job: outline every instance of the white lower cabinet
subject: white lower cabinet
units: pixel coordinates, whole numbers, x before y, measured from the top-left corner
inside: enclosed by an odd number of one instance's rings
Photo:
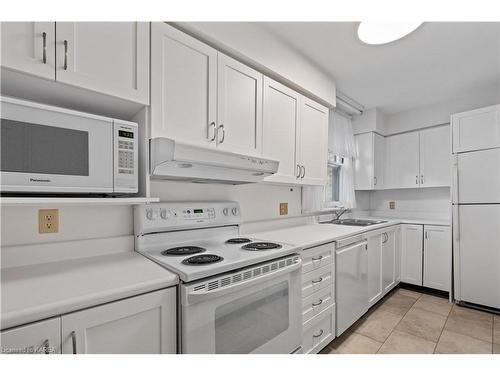
[[[401,281],[410,284],[422,286],[422,261],[423,239],[423,225],[416,225],[404,224],[402,228],[401,277]]]
[[[176,353],[176,288],[165,289],[101,305],[40,322],[1,331],[1,345],[2,353],[23,353],[50,354],[54,353],[73,354],[139,354]]]
[[[0,336],[1,340],[1,354],[56,354],[61,352],[61,342],[60,317],[55,318],[10,329],[1,332]]]
[[[104,353],[108,354],[157,353],[176,353],[176,296],[175,287],[154,292],[62,316],[62,354],[80,354],[87,353],[91,354]]]
[[[451,236],[449,227],[443,226],[434,226],[426,225],[424,228],[424,256],[423,279],[423,286],[444,291],[450,291],[451,275]]]
[[[335,338],[335,308],[334,281],[335,277],[334,250],[334,243],[329,243],[304,250],[302,254],[302,287],[303,331],[302,352],[307,354],[312,353],[317,353]]]
[[[399,263],[401,247],[397,237],[401,226],[394,226],[386,229],[374,231],[373,234],[368,233],[368,253],[367,257],[368,261],[367,271],[368,275],[368,304],[370,308],[377,302],[385,295],[396,286],[399,281]]]

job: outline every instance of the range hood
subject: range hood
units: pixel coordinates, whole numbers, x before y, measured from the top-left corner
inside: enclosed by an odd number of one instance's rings
[[[182,181],[229,184],[242,184],[258,182],[278,171],[279,161],[258,157],[250,156],[219,150],[215,148],[207,148],[178,142],[171,139],[158,137],[150,139],[150,170],[151,178]]]

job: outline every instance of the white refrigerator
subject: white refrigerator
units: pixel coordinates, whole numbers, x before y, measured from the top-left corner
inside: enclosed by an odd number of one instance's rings
[[[454,272],[454,294],[457,301],[469,303],[500,309],[500,148],[487,149],[455,153],[454,158],[453,205]]]

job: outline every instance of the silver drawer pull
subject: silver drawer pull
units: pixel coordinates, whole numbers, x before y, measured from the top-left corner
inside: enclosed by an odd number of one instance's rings
[[[218,136],[218,132],[221,131],[222,131],[222,138],[219,142],[219,144],[222,144],[224,142],[225,138],[225,129],[223,124],[219,125],[217,133]]]
[[[324,257],[321,255],[320,256],[314,257],[312,259],[313,261],[320,260]]]
[[[320,329],[319,333],[315,335],[313,335],[313,338],[317,338],[321,336],[322,336],[322,335],[324,331],[321,329]]]
[[[77,354],[76,337],[76,332],[74,331],[71,332],[72,344],[73,354]]]
[[[321,305],[323,302],[322,298],[321,300],[320,298],[318,302],[312,303],[312,306],[315,307]]]
[[[314,284],[320,283],[324,280],[323,279],[321,276],[318,280],[312,280],[313,285]]]
[[[66,70],[68,69],[68,41],[66,40],[65,39],[63,43],[64,45],[64,65],[63,69]]]
[[[215,140],[217,136],[217,128],[215,122],[211,122],[208,127],[207,132],[207,139],[208,137],[210,142],[216,141]],[[210,131],[211,127],[213,130],[213,135],[210,139]]]

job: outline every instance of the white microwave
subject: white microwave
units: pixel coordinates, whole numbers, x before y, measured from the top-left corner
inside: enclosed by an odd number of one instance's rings
[[[138,192],[138,127],[136,123],[114,119],[31,102],[7,97],[0,97],[1,110],[0,114],[1,122],[0,127],[1,149],[0,169],[1,179],[0,189],[1,193],[58,194],[132,194]]]

